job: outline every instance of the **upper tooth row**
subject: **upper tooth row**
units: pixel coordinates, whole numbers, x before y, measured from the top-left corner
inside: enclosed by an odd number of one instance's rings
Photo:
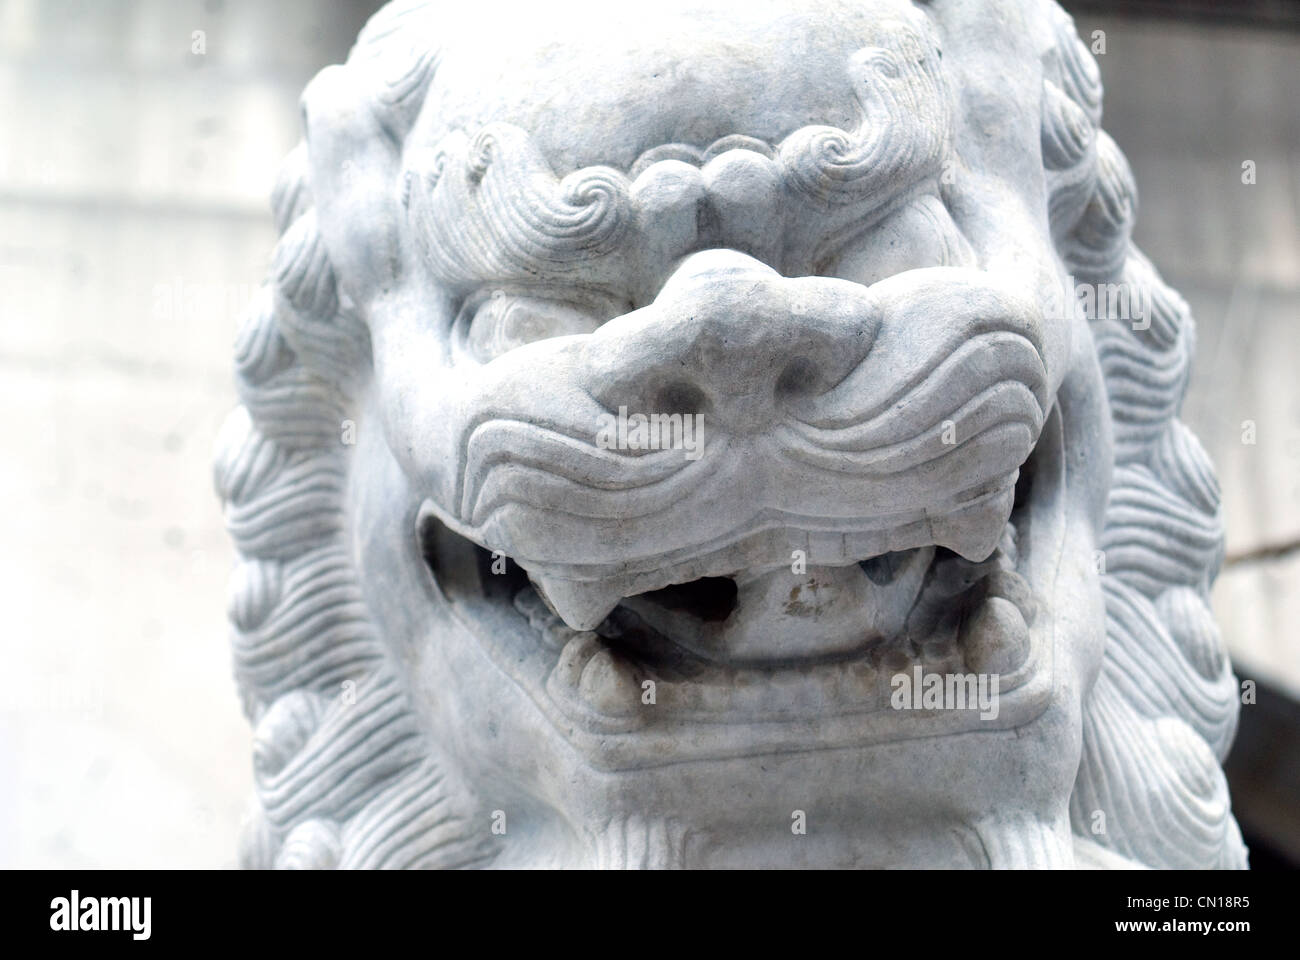
[[[986,496],[950,511],[915,521],[902,530],[826,531],[808,533],[795,539],[809,566],[838,566],[886,553],[926,546],[941,545],[968,559],[987,558],[1005,535],[1006,520],[1014,498],[1014,486],[1005,484],[995,495]],[[727,566],[726,559],[736,560],[738,547],[734,545],[671,567],[594,580],[577,580],[556,576],[521,561],[546,604],[574,630],[594,630],[600,625],[624,597],[707,575],[722,575],[714,568]],[[791,554],[777,549],[774,554],[782,558]],[[769,552],[775,549],[772,544],[762,541]],[[779,536],[775,531],[765,531],[773,537]]]

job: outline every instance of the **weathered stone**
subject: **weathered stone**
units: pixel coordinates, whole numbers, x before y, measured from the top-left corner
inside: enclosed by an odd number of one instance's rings
[[[405,4],[377,14],[345,65],[322,72],[303,95],[307,144],[288,161],[274,203],[283,230],[269,295],[258,300],[236,350],[243,404],[221,439],[215,476],[244,565],[234,578],[235,662],[262,760],[244,858],[250,866],[753,866],[757,865],[1240,866],[1246,861],[1220,768],[1238,711],[1236,683],[1208,617],[1207,594],[1222,553],[1218,488],[1204,451],[1177,419],[1193,340],[1188,309],[1130,242],[1136,192],[1125,158],[1101,130],[1098,71],[1065,15],[1051,2],[926,6],[888,0],[741,3],[687,0],[623,14],[598,6],[495,15]],[[893,678],[920,668],[921,699],[890,696]]]

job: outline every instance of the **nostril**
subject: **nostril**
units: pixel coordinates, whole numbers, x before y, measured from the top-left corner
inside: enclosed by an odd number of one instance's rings
[[[787,363],[777,381],[775,391],[778,397],[797,397],[816,392],[820,376],[819,368],[810,358],[800,356],[793,359]]]
[[[690,415],[703,413],[708,405],[708,400],[702,390],[687,381],[674,381],[659,389],[654,398],[652,411],[657,413]]]

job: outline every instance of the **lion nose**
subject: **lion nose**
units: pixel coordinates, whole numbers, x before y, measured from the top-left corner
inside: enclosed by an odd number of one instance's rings
[[[787,406],[821,394],[845,378],[866,356],[879,326],[879,312],[861,286],[848,281],[819,277],[786,278],[760,261],[734,250],[719,249],[696,253],[684,259],[651,305],[607,323],[589,337],[585,350],[594,397],[607,409],[647,414],[704,414],[729,433],[752,433],[769,427]]]

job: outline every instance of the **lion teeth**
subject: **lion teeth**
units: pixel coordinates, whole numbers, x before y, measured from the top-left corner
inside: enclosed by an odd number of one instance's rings
[[[936,520],[933,523],[933,536],[936,544],[952,551],[971,563],[978,563],[988,558],[997,546],[999,537],[990,539],[988,531],[970,523],[952,523]]]
[[[543,576],[532,578],[539,593],[551,610],[573,629],[579,631],[590,631],[599,626],[621,601],[622,594],[598,582],[589,583]]]
[[[1014,488],[1008,488],[993,500],[966,507],[946,515],[932,517],[930,523],[934,543],[953,551],[972,563],[978,563],[988,558],[999,546],[1014,501]]]
[[[596,633],[587,631],[575,634],[565,645],[552,672],[552,680],[563,690],[578,691],[584,669],[592,658],[605,649]]]
[[[1002,535],[999,545],[999,551],[1006,559],[1011,569],[1015,568],[1019,561],[1019,553],[1016,538],[1018,534],[1013,523],[1008,521]]]
[[[640,689],[629,664],[606,649],[601,649],[588,660],[582,671],[578,687],[581,697],[590,706],[601,713],[609,715],[625,715],[635,712],[640,702]]]
[[[1011,601],[1002,597],[990,596],[979,607],[963,627],[959,641],[966,666],[975,673],[1005,675],[1022,665],[1029,651],[1029,630],[1020,609]]]
[[[546,686],[552,698],[577,708],[589,721],[633,730],[653,720],[643,704],[642,680],[650,676],[654,696],[644,704],[656,704],[674,716],[769,719],[774,702],[793,714],[824,712],[846,703],[861,711],[881,710],[889,699],[884,687],[891,676],[917,665],[939,674],[971,672],[1009,676],[1025,667],[1031,649],[1029,625],[1034,621],[1034,592],[1007,556],[1015,547],[1014,533],[985,554],[986,539],[979,532],[986,514],[969,511],[933,525],[951,549],[984,556],[979,562],[951,557],[936,560],[933,546],[877,557],[842,569],[811,568],[807,574],[821,585],[813,598],[825,604],[834,598],[827,590],[844,576],[875,592],[852,605],[871,620],[864,645],[848,660],[765,665],[765,658],[723,658],[706,666],[703,676],[646,665],[619,652],[620,637],[628,642],[611,611],[623,601],[634,611],[645,604],[624,600],[608,581],[584,582],[540,575],[514,596],[514,605],[555,659]],[[737,573],[743,599],[763,622],[790,613],[784,606],[755,602],[771,573],[746,575]],[[934,617],[911,623],[919,603],[915,589],[929,580]],[[897,590],[910,601],[894,612],[886,602]],[[602,623],[615,639],[607,640],[593,629]],[[789,600],[794,596],[788,589],[765,599]],[[813,622],[825,631],[827,610]],[[662,624],[668,635],[680,632]]]
[[[990,596],[1003,598],[1012,602],[1021,613],[1026,623],[1033,623],[1036,613],[1036,603],[1033,592],[1025,578],[1015,570],[999,568],[989,573],[985,579],[986,588]]]

